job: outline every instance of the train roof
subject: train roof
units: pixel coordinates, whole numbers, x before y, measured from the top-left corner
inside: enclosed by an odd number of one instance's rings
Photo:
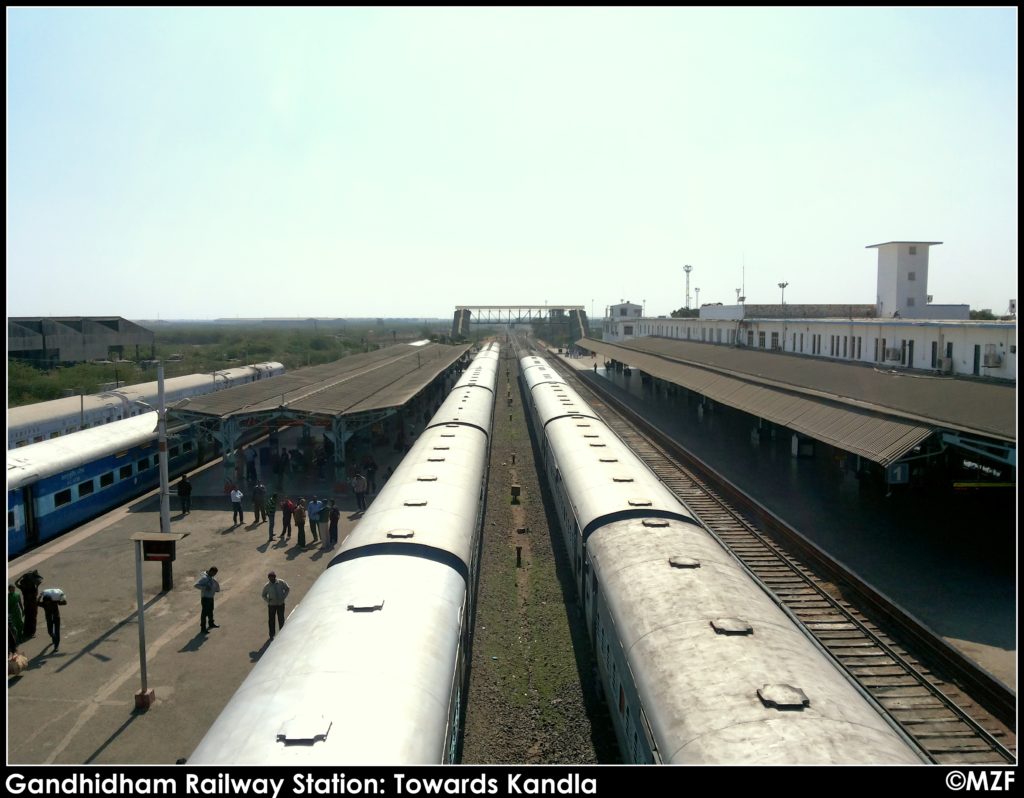
[[[386,764],[441,764],[452,690],[457,674],[457,655],[465,582],[443,564],[419,557],[381,555],[353,560],[330,566],[306,593],[277,636],[189,758],[189,764],[329,765]]]
[[[664,763],[736,764],[739,751],[745,764],[919,764],[921,758],[903,741],[830,660],[775,603],[716,540],[697,527],[671,522],[651,527],[645,519],[628,519],[604,527],[587,541],[588,552],[640,694]],[[797,708],[777,708],[761,698],[770,692],[769,686],[801,690],[808,703]]]
[[[75,468],[151,440],[155,437],[157,424],[157,412],[149,412],[131,418],[7,451],[7,468],[8,490]]]
[[[123,401],[112,393],[98,395],[72,396],[8,408],[7,415],[8,428],[32,426],[57,418],[68,418],[76,416],[84,410],[88,411],[103,407],[120,408]]]

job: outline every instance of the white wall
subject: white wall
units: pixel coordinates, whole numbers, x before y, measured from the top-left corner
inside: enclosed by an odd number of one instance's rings
[[[698,319],[641,318],[612,322],[611,331],[604,339],[611,342],[651,336],[727,345],[747,346],[748,330],[752,335],[752,348],[760,348],[761,333],[764,333],[764,349],[771,349],[773,332],[777,335],[781,351],[834,360],[877,365],[883,368],[910,368],[932,371],[932,343],[936,345],[936,358],[944,358],[948,344],[952,344],[953,374],[974,375],[974,347],[979,346],[980,360],[978,375],[1016,381],[1016,322],[965,322],[957,320],[853,319],[751,319],[745,321],[702,317]],[[986,351],[999,356],[1001,365],[987,368],[984,364]],[[900,349],[902,358],[894,362],[885,358],[885,349]],[[820,352],[813,353],[813,336],[820,336]],[[634,329],[631,335],[625,334],[623,327],[627,324]],[[876,338],[879,343],[876,357]]]

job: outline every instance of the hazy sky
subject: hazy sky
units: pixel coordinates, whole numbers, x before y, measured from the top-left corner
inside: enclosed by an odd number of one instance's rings
[[[287,316],[450,316],[456,304],[572,303],[602,311],[622,298],[645,303],[651,316],[685,305],[684,264],[690,264],[693,300],[733,304],[742,280],[750,303],[779,302],[778,282],[787,280],[786,303],[874,303],[877,254],[865,246],[891,240],[943,241],[931,250],[929,290],[935,301],[1003,311],[1017,293],[1018,137],[1016,9],[464,9],[148,10],[8,9],[7,15],[7,315],[119,315],[134,319]]]

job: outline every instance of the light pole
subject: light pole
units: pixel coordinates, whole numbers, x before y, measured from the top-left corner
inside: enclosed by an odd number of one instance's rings
[[[690,290],[689,286],[690,274],[693,268],[692,265],[687,264],[683,267],[686,274],[686,309],[690,309]]]
[[[786,315],[785,311],[784,294],[785,289],[788,285],[788,282],[785,281],[777,283],[781,290],[782,312],[783,319],[782,342],[782,350],[785,351],[786,327],[785,319]]]
[[[166,427],[166,414],[164,380],[164,370],[162,360],[157,366],[158,388],[158,445],[160,461],[159,475],[160,479],[160,506],[161,532],[166,533],[171,532],[169,506],[169,477],[167,457],[168,453]],[[165,584],[169,581],[166,568],[165,573]]]

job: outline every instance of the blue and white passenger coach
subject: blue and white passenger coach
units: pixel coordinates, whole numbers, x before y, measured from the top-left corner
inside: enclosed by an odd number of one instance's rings
[[[14,557],[30,548],[54,538],[90,519],[115,508],[159,484],[157,413],[152,411],[146,414],[7,451],[8,527],[8,557]],[[194,429],[185,427],[168,436],[168,472],[173,476],[198,466],[199,450]]]

